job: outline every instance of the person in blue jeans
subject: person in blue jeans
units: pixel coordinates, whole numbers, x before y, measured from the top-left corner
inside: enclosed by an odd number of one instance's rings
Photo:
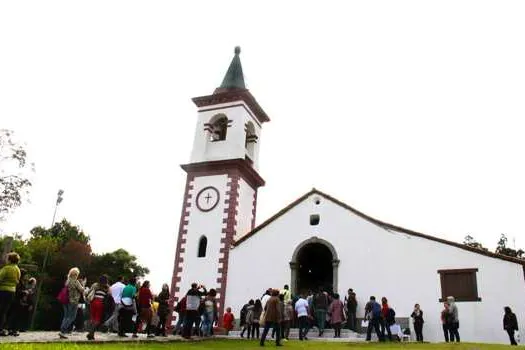
[[[376,302],[375,296],[371,296],[369,301],[365,307],[365,313],[366,317],[369,322],[368,326],[367,331],[366,341],[370,341],[371,337],[372,329],[374,329],[380,342],[384,341],[383,335],[380,329],[381,318],[382,316],[381,309],[381,305]]]
[[[270,299],[267,302],[265,306],[265,323],[263,332],[261,336],[260,345],[263,346],[267,335],[271,326],[276,332],[276,346],[282,346],[281,342],[281,338],[280,323],[282,319],[281,309],[278,290],[272,290]]]
[[[62,339],[67,339],[66,334],[69,332],[71,324],[75,321],[79,302],[81,298],[84,293],[84,288],[78,279],[80,272],[78,268],[74,267],[75,268],[70,269],[65,285],[68,291],[68,303],[63,305],[64,314],[60,329],[59,337]]]
[[[217,308],[215,299],[216,295],[215,289],[210,289],[204,301],[204,307],[202,327],[203,335],[206,336],[212,336],[212,328],[214,323],[217,319]]]

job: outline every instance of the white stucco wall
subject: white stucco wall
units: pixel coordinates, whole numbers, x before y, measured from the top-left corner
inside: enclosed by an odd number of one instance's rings
[[[209,288],[218,288],[216,280],[218,275],[217,268],[219,259],[220,241],[222,235],[223,221],[227,214],[223,213],[226,206],[224,202],[227,189],[228,175],[216,175],[211,176],[196,177],[193,182],[194,187],[192,191],[191,206],[189,209],[190,214],[187,218],[188,222],[185,249],[183,256],[183,269],[181,274],[180,293],[178,296],[185,294],[193,282],[201,283],[205,285]],[[219,190],[220,196],[217,206],[211,211],[207,212],[203,212],[198,209],[195,203],[197,195],[201,189],[208,186],[213,186]],[[203,235],[207,236],[207,245],[206,256],[202,258],[197,257],[200,238]]]
[[[485,256],[431,240],[386,230],[358,216],[323,197],[314,194],[247,240],[231,250],[226,305],[232,307],[236,313],[247,300],[260,297],[264,290],[270,287],[280,288],[285,284],[291,284],[290,262],[295,248],[302,242],[314,236],[327,240],[335,247],[340,261],[338,277],[338,292],[343,296],[348,288],[352,288],[357,292],[359,317],[363,317],[363,307],[371,294],[379,298],[386,296],[399,317],[409,317],[415,303],[419,303],[424,313],[425,324],[423,332],[426,340],[443,341],[440,314],[443,305],[438,301],[442,294],[438,270],[453,268],[478,268],[477,279],[478,294],[482,298],[482,302],[458,302],[461,341],[497,342],[506,343],[508,338],[502,327],[503,306],[510,306],[516,314],[520,325],[525,325],[525,304],[522,297],[525,291],[524,273],[521,265]],[[310,226],[309,214],[321,214],[319,226]],[[319,205],[314,204],[314,197],[322,198]]]
[[[239,192],[238,205],[237,222],[235,240],[236,240],[243,236],[251,230],[251,226],[252,222],[253,214],[252,215],[254,196],[255,192],[249,184],[245,180],[241,178],[239,182]]]
[[[245,110],[250,108],[242,101],[235,102],[215,105],[214,110],[208,111],[199,111],[193,146],[191,156],[190,162],[194,163],[198,162],[244,158],[247,153],[245,145],[246,136],[245,125],[250,120],[254,126],[255,134],[260,138],[261,130],[260,123]],[[205,126],[217,114],[225,114],[229,120],[232,120],[231,126],[228,128],[225,140],[212,142],[206,137]],[[259,143],[255,143],[252,160],[254,163],[254,168],[258,170],[259,148]],[[241,104],[246,108],[238,105]]]

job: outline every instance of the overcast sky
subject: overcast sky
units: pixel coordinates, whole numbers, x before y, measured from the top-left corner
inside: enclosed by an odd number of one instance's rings
[[[122,247],[137,255],[153,272],[150,277],[156,290],[171,278],[185,176],[179,165],[189,161],[197,115],[191,98],[212,93],[221,82],[237,44],[242,47],[241,57],[247,86],[271,118],[262,130],[260,171],[267,185],[258,192],[258,224],[314,186],[379,220],[459,242],[469,233],[492,250],[503,232],[520,247],[525,247],[525,184],[523,120],[525,113],[525,1],[277,1],[252,2],[208,1],[4,1],[0,2],[0,127],[13,129],[28,144],[29,156],[37,164],[31,200],[1,225],[4,233],[20,232],[26,235],[36,225],[50,226],[57,189],[65,189],[64,198],[57,219],[66,218],[81,227],[91,236],[94,252],[111,251]]]

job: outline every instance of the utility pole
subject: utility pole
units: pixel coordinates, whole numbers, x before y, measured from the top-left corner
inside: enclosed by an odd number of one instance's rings
[[[38,285],[35,304],[31,321],[31,329],[33,329],[38,307],[43,281],[43,274],[45,271],[47,263],[49,252],[49,245],[47,245],[42,267],[40,281],[38,281]],[[61,188],[57,193],[57,197],[53,216],[51,225],[51,229],[54,227],[57,210],[60,203],[62,202],[64,192]]]

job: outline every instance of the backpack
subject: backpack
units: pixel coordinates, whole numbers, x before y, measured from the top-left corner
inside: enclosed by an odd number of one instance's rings
[[[395,316],[396,314],[394,309],[390,308],[389,307],[387,317],[387,321],[390,323],[395,323]]]
[[[65,285],[60,291],[57,297],[57,299],[60,303],[64,305],[69,304],[69,293],[67,285]]]
[[[372,306],[372,315],[374,319],[377,319],[381,318],[381,305],[376,302],[374,302]]]

